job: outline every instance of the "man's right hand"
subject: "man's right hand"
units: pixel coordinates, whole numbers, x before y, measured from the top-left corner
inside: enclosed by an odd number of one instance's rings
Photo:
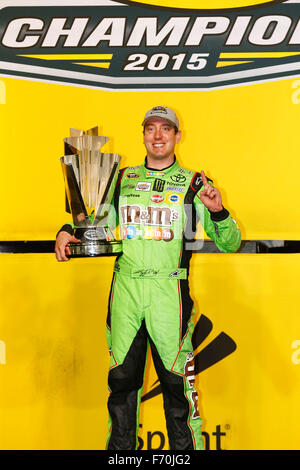
[[[62,231],[58,234],[55,245],[55,249],[56,257],[58,261],[67,261],[70,259],[66,256],[70,254],[70,250],[68,246],[69,243],[76,243],[82,241],[65,231]]]

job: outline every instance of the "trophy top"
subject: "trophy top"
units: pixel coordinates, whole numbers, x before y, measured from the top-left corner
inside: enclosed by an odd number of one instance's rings
[[[89,135],[98,136],[98,126],[97,126],[85,131],[80,129],[70,128],[70,136],[73,137],[77,137],[85,135]]]
[[[92,128],[85,131],[80,129],[70,128],[70,136],[65,138],[64,137],[65,147],[65,154],[76,153],[84,149],[89,150],[100,150],[103,145],[110,139],[105,136],[98,135],[98,125]]]

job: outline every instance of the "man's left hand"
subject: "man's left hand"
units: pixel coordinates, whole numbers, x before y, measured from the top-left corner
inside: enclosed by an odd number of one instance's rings
[[[221,195],[219,190],[210,184],[209,183],[207,179],[203,170],[201,172],[202,181],[203,181],[204,188],[200,193],[200,198],[202,202],[210,211],[215,212],[221,211],[223,208]]]

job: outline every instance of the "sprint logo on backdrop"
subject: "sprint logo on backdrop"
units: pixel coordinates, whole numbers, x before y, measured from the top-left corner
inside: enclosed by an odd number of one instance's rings
[[[233,339],[223,331],[219,334],[197,353],[195,352],[209,336],[213,329],[213,323],[209,318],[202,314],[196,324],[192,339],[194,354],[187,358],[186,366],[190,365],[189,358],[192,362],[192,368],[190,371],[191,386],[194,385],[195,376],[213,366],[227,357],[236,351],[237,345]],[[139,450],[144,448],[153,449],[153,445],[158,446],[154,449],[163,449],[165,445],[166,439],[164,435],[160,430],[147,433],[147,440],[139,438]],[[208,432],[202,432],[205,444],[205,450],[212,450],[212,437],[215,436],[215,446],[216,450],[222,450],[221,443],[221,437],[226,436],[223,428],[221,431],[221,425],[217,425],[211,437]],[[159,379],[152,384],[151,389],[142,396],[141,402],[146,402],[159,395],[162,391]],[[186,374],[190,374],[187,369]],[[144,427],[140,423],[140,428]],[[152,443],[155,438],[155,444]],[[195,410],[198,408],[196,404]]]
[[[271,80],[300,75],[300,4],[297,0],[264,2],[257,0],[196,0],[154,0],[146,2],[118,0],[13,0],[9,2],[0,0],[0,75],[114,90],[130,90],[203,89],[225,87]]]

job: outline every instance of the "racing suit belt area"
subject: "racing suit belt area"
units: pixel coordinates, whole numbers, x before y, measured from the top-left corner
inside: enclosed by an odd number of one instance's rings
[[[150,343],[154,363],[162,389],[170,449],[183,450],[203,448],[201,425],[197,403],[197,393],[194,387],[194,366],[192,340],[194,305],[189,293],[188,274],[191,252],[185,250],[186,229],[187,224],[195,225],[199,217],[206,232],[222,251],[235,251],[240,245],[240,232],[226,209],[213,217],[198,198],[202,185],[201,175],[179,167],[177,160],[165,170],[157,171],[142,166],[122,170],[115,202],[119,214],[120,232],[123,239],[123,253],[116,261],[110,295],[107,323],[107,338],[111,356],[109,378],[110,395],[108,402],[110,426],[106,449],[125,450],[138,448],[137,434],[139,423],[139,409],[148,344]]]

